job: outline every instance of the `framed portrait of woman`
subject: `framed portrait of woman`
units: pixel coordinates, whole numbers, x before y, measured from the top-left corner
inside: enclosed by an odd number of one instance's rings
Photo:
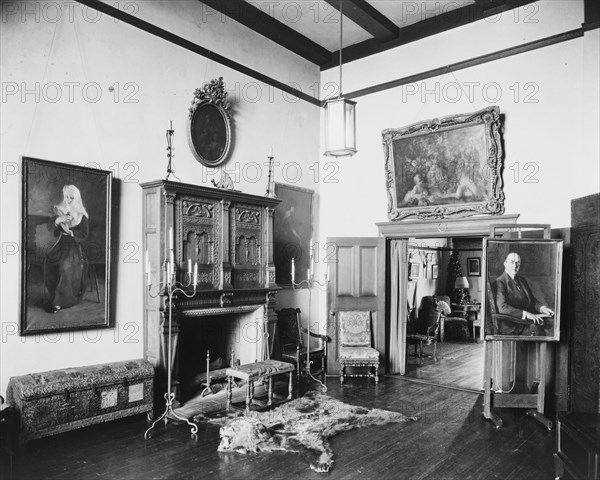
[[[110,274],[111,192],[112,172],[74,165],[22,157],[22,289],[20,334],[24,335],[80,329],[112,327],[110,315]]]

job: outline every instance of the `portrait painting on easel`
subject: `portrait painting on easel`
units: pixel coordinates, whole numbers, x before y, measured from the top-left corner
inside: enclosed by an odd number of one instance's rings
[[[485,291],[485,332],[487,340],[521,340],[558,341],[560,336],[560,303],[562,263],[562,240],[506,240],[484,239],[484,254],[485,258],[484,273],[487,284]]]

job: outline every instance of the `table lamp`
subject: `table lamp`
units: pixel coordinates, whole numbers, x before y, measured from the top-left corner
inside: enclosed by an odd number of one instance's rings
[[[466,304],[470,302],[470,295],[468,290],[469,288],[469,283],[467,278],[463,276],[456,278],[454,286],[455,291],[454,294],[455,303],[460,304]]]

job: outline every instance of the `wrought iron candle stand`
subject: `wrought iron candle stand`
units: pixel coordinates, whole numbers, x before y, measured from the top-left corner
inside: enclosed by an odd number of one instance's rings
[[[268,182],[266,192],[264,196],[270,198],[276,198],[274,184],[273,162],[274,156],[273,158],[272,153],[270,153],[268,157],[269,161],[268,180]]]
[[[173,153],[174,147],[172,147],[172,138],[174,134],[174,131],[172,127],[172,122],[170,122],[170,126],[166,131],[167,149],[166,147],[168,160],[167,169],[167,175],[165,180],[169,180],[171,173],[177,179],[174,173],[175,171],[173,166],[172,159],[175,155]]]
[[[192,282],[192,272],[186,272],[186,277],[187,283],[175,282],[174,265],[167,262],[167,269],[166,280],[162,286],[160,284],[157,293],[153,295],[151,292],[152,285],[148,280],[148,291],[150,296],[154,298],[160,295],[164,295],[168,297],[167,307],[168,309],[168,336],[167,359],[167,391],[164,395],[166,403],[165,410],[159,418],[153,422],[151,426],[145,431],[144,436],[146,440],[150,438],[149,433],[159,421],[164,420],[165,426],[168,422],[170,416],[187,423],[191,428],[191,436],[195,439],[198,429],[197,425],[191,422],[186,418],[180,416],[175,413],[172,406],[175,398],[175,394],[172,390],[172,318],[172,310],[174,306],[174,298],[181,294],[191,299],[196,294],[197,276],[197,264],[195,268]],[[190,295],[183,289],[193,284],[193,290]]]
[[[307,349],[306,356],[306,372],[309,377],[320,384],[323,393],[327,392],[327,387],[323,382],[312,375],[311,366],[314,362],[310,360],[310,325],[312,288],[316,287],[322,290],[326,289],[328,280],[326,275],[324,283],[320,283],[314,279],[313,275],[309,273],[308,280],[303,280],[298,283],[295,282],[292,274],[292,283],[291,281],[292,288],[299,287],[306,285],[308,290],[308,328],[306,328],[306,345]],[[312,250],[311,252],[311,258],[312,256]]]

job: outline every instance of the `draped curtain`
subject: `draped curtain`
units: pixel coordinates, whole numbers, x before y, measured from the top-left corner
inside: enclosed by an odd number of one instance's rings
[[[404,375],[406,367],[406,331],[407,309],[407,298],[406,294],[407,284],[407,259],[406,240],[391,240],[390,245],[390,355],[390,373]]]

